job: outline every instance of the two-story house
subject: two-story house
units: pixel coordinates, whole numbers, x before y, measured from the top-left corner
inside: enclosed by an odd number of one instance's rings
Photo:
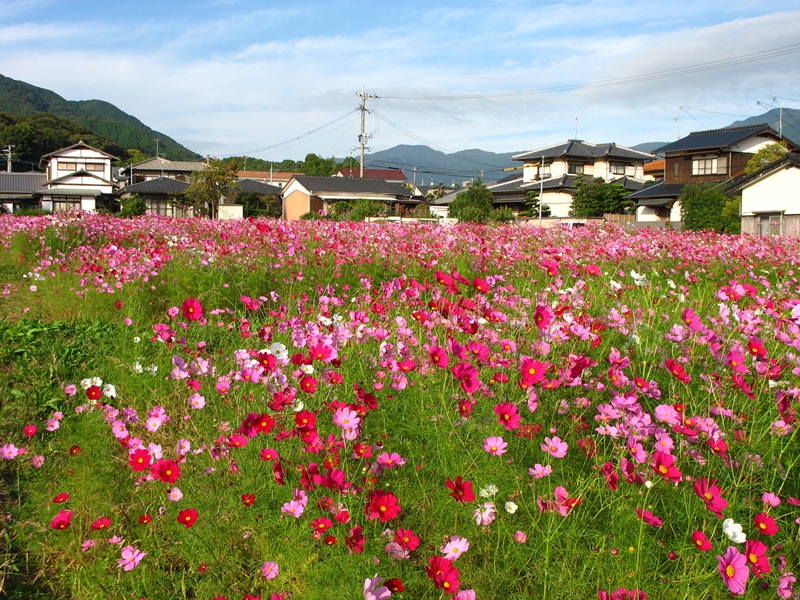
[[[40,207],[45,210],[60,212],[71,210],[95,211],[102,196],[113,197],[114,187],[112,176],[112,162],[119,159],[80,141],[73,145],[45,155],[41,159],[40,166],[44,166],[47,179],[42,188],[34,192],[40,199]]]
[[[642,188],[644,180],[644,164],[654,159],[654,155],[611,143],[594,144],[579,140],[569,140],[565,142],[512,156],[512,160],[522,161],[522,176],[516,181],[505,181],[503,192],[512,193],[508,186],[517,185],[521,193],[530,190],[541,191],[541,203],[549,206],[553,217],[568,217],[576,189],[576,178],[582,176],[589,178],[601,178],[607,182],[619,183],[632,191]]]
[[[663,178],[627,197],[636,202],[637,221],[680,221],[680,198],[686,185],[705,182],[722,184],[743,173],[748,162],[758,150],[781,139],[779,134],[766,124],[750,125],[695,132],[655,150],[659,154],[663,154],[665,161]]]

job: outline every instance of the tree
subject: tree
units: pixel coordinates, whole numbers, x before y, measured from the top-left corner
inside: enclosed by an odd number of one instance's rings
[[[193,172],[191,176],[191,182],[184,194],[185,200],[192,208],[195,215],[205,216],[216,218],[220,200],[238,188],[237,180],[238,164],[227,164],[218,160],[213,160],[202,170]]]
[[[685,186],[683,193],[680,198],[681,206],[681,216],[684,228],[688,230],[711,230],[721,233],[737,233],[740,229],[740,219],[738,215],[738,209],[734,211],[731,206],[733,201],[725,195],[719,186],[711,183],[699,183]]]
[[[525,203],[527,209],[519,213],[522,217],[539,218],[539,190],[529,190],[525,193],[528,199]],[[551,208],[547,205],[541,205],[541,217],[549,217],[551,214]]]
[[[766,146],[756,152],[748,162],[745,168],[745,174],[750,174],[771,163],[783,157],[788,151],[788,144],[783,140]]]
[[[146,213],[147,209],[145,201],[135,193],[127,198],[120,200],[121,208],[117,215],[120,217],[129,218],[142,215]]]
[[[482,223],[486,222],[489,214],[493,209],[493,197],[491,193],[480,179],[467,190],[458,194],[449,206],[449,217],[458,219],[461,222],[477,222]]]
[[[252,217],[259,217],[280,218],[282,215],[282,207],[280,198],[274,195],[270,195],[262,197],[252,192],[240,192],[237,196],[236,202],[243,206],[243,215],[245,218]]]
[[[605,214],[623,214],[632,206],[633,202],[623,199],[629,194],[622,185],[615,183],[607,183],[601,178],[586,179],[582,174],[576,178],[576,186],[577,190],[569,214],[574,217],[585,218],[601,217]]]
[[[336,173],[339,169],[339,165],[333,158],[325,159],[313,153],[309,153],[306,157],[301,171],[306,175],[313,176],[330,176]]]

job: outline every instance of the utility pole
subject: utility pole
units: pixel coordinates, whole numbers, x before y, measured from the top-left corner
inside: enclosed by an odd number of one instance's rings
[[[160,157],[159,156],[159,140],[158,138],[154,138],[154,140],[156,143],[156,158]]]
[[[544,168],[545,158],[543,154],[540,167],[540,183],[539,206],[539,227],[542,227],[542,212],[543,194],[544,172]]]
[[[783,109],[782,104],[778,99],[777,97],[773,96],[772,100],[774,101],[772,102],[778,102],[779,108],[780,106],[779,115],[779,135],[780,139],[783,139],[782,132],[782,119]]]
[[[13,145],[5,145],[5,151],[7,160],[6,167],[6,172],[11,173],[12,171],[12,153]]]
[[[361,114],[359,142],[360,156],[360,178],[364,177],[364,158],[366,142],[372,137],[372,134],[366,136],[365,129],[365,117],[368,110],[366,107],[366,102],[368,98],[379,98],[375,95],[368,95],[365,91],[363,85],[360,95],[359,93],[355,94],[361,98],[361,102],[359,108]]]

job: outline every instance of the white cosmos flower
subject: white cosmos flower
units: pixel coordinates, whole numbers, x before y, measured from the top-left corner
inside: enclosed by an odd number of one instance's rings
[[[744,543],[747,538],[743,531],[742,525],[735,523],[732,518],[728,518],[723,521],[723,532],[729,537],[732,542],[739,544]]]

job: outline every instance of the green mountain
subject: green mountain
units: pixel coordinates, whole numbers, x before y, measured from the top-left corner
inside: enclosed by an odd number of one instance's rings
[[[49,90],[35,86],[0,75],[0,112],[20,117],[25,117],[45,113],[78,123],[94,134],[106,138],[125,150],[132,148],[138,149],[147,156],[152,156],[155,137],[159,140],[159,155],[172,160],[200,160],[201,156],[183,146],[165,134],[153,130],[134,117],[122,111],[110,103],[99,100],[69,101]]]

